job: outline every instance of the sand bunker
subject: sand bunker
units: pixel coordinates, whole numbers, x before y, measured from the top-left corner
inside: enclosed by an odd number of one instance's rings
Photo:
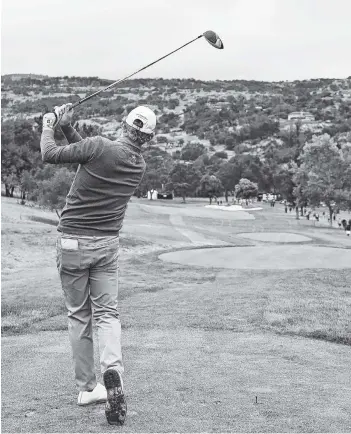
[[[237,236],[257,241],[269,242],[280,243],[293,243],[306,242],[311,241],[311,238],[304,236],[296,234],[289,233],[271,232],[263,232],[259,233],[242,233]]]
[[[228,205],[230,206],[224,205],[205,205],[205,208],[212,209],[216,209],[226,211],[246,211],[244,212],[261,210],[263,209],[259,207],[253,208],[244,208],[240,205]]]
[[[197,249],[162,254],[158,257],[164,261],[186,265],[201,266],[209,268],[244,269],[306,269],[311,268],[342,269],[351,268],[351,249],[334,248],[313,246],[309,245],[294,245],[288,246],[272,246],[240,247]]]

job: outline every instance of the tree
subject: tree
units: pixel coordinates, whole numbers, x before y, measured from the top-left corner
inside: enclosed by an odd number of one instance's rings
[[[239,155],[234,157],[229,160],[230,163],[234,163],[236,167],[236,183],[238,183],[241,178],[246,178],[253,182],[257,183],[261,189],[264,188],[265,183],[264,182],[262,171],[262,162],[258,156],[251,155]]]
[[[283,165],[277,170],[276,177],[277,189],[284,199],[291,204],[295,206],[296,198],[294,195],[294,189],[296,186],[293,180],[295,174],[297,169],[297,165],[293,162]]]
[[[324,202],[328,208],[330,217],[330,223],[332,226],[332,216],[336,208],[343,208],[347,207],[351,199],[351,170],[350,165],[347,159],[347,154],[343,150],[338,148],[336,142],[329,135],[325,134],[321,136],[313,136],[312,141],[306,144],[303,149],[303,152],[300,158],[301,164],[294,177],[295,186],[294,193],[301,202],[307,201],[311,206],[319,206],[321,202]]]
[[[168,141],[167,137],[165,136],[157,136],[156,139],[157,143],[167,143]]]
[[[193,161],[206,152],[206,150],[205,146],[200,143],[188,143],[182,148],[181,152],[181,159],[185,160],[186,161]]]
[[[38,133],[34,131],[31,124],[26,121],[12,123],[10,122],[5,122],[2,124],[1,139],[1,156],[2,164],[1,179],[5,186],[6,196],[13,197],[14,189],[20,185],[21,176],[24,171],[29,170],[41,164],[41,160]]]
[[[157,189],[161,188],[162,184],[166,183],[169,177],[169,174],[172,170],[174,166],[174,162],[171,156],[166,152],[155,146],[143,151],[143,155],[146,163],[146,170],[144,175],[138,187],[135,191],[135,194],[140,196],[146,194],[149,190],[153,189]]]
[[[228,155],[227,152],[223,151],[218,151],[216,152],[215,152],[214,156],[215,156],[222,159],[228,159]]]
[[[237,164],[233,162],[226,162],[221,166],[216,175],[221,182],[223,186],[225,195],[225,199],[228,203],[228,196],[229,192],[233,192],[235,188],[235,185],[239,182],[240,178],[241,171]]]
[[[22,172],[20,179],[21,200],[21,204],[25,204],[26,196],[27,193],[36,189],[37,188],[37,184],[33,176],[29,171],[26,170]]]
[[[163,179],[159,171],[153,168],[148,168],[148,166],[141,181],[138,187],[135,192],[136,194],[140,194],[144,195],[147,192],[153,189],[157,189],[160,188],[163,182]]]
[[[201,174],[197,168],[192,164],[187,164],[177,163],[169,175],[169,181],[172,182],[174,189],[176,194],[181,196],[185,203],[185,198],[189,195],[194,194],[200,182]]]
[[[274,153],[269,152],[264,156],[266,157],[261,169],[261,180],[262,178],[261,187],[266,191],[271,191],[275,194],[278,190],[278,174],[280,166],[278,165],[277,160]]]
[[[47,179],[38,182],[38,198],[40,205],[49,207],[51,209],[63,208],[65,204],[67,194],[74,179],[75,173],[69,170],[65,167],[61,167],[56,170],[54,175],[51,179]]]
[[[216,176],[207,174],[202,177],[200,181],[200,186],[198,190],[198,192],[202,195],[206,197],[209,197],[210,203],[211,205],[212,201],[212,198],[216,198],[222,194],[223,190],[223,186],[221,182]]]
[[[243,177],[235,187],[235,191],[236,197],[240,198],[247,199],[254,197],[257,197],[258,191],[258,185],[255,183]]]
[[[174,190],[176,194],[182,197],[184,204],[186,201],[186,196],[188,195],[190,187],[191,187],[190,184],[184,182],[182,183],[177,183],[173,184]]]

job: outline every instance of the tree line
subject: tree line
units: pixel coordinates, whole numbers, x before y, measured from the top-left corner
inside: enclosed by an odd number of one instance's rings
[[[331,215],[338,209],[351,209],[351,132],[334,137],[327,134],[314,135],[303,133],[297,124],[281,144],[273,136],[265,147],[261,156],[246,152],[240,153],[229,159],[226,151],[220,151],[210,154],[205,146],[199,143],[186,143],[178,155],[171,155],[154,144],[143,151],[147,167],[145,174],[135,194],[142,197],[151,189],[171,191],[185,200],[188,196],[207,197],[211,200],[223,196],[227,202],[231,196],[246,198],[255,197],[260,192],[271,192],[280,195],[294,207],[317,206],[324,201]],[[13,196],[14,190],[18,189],[23,204],[27,200],[36,201],[39,205],[60,210],[64,205],[65,199],[78,165],[51,165],[42,163],[40,151],[40,119],[37,119],[37,126],[27,121],[3,122],[1,135],[2,181],[7,196]],[[100,130],[96,126],[76,123],[75,126],[83,137],[99,134]],[[67,144],[63,135],[59,128],[55,133],[58,144]]]

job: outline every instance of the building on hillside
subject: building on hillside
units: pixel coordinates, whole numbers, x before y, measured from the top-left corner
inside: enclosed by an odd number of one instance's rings
[[[310,121],[314,121],[315,119],[314,115],[313,115],[309,112],[300,111],[298,112],[293,112],[288,115],[288,120],[295,120]]]

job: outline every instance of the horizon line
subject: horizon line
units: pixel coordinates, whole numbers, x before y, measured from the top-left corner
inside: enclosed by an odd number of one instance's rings
[[[147,77],[131,78],[125,81],[132,80],[174,80],[191,80],[201,82],[225,82],[246,81],[266,83],[278,83],[302,81],[309,81],[332,80],[351,80],[351,75],[346,77],[315,77],[299,79],[272,80],[264,80],[243,78],[225,79],[206,79],[208,80],[193,78],[195,77],[174,77],[170,78],[158,77]],[[15,72],[17,73],[11,73],[1,74],[1,78],[8,76],[24,75],[31,76],[29,75],[51,78],[61,78],[65,77],[72,78],[92,78],[104,80],[114,81],[113,79],[87,75],[88,76],[74,75],[51,75],[39,73],[27,73],[23,72],[21,73]]]

